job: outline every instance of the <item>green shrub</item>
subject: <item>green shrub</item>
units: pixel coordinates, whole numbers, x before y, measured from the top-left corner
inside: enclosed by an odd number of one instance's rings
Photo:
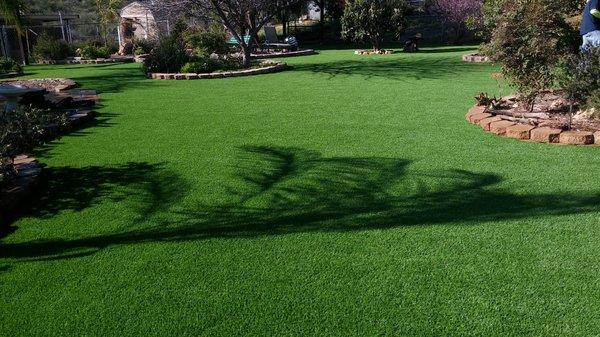
[[[43,34],[38,37],[37,42],[33,50],[34,58],[38,60],[63,60],[72,54],[71,48],[65,41],[57,39],[46,34]]]
[[[182,67],[180,72],[185,73],[209,73],[217,71],[227,71],[238,70],[242,68],[241,62],[237,59],[222,59],[216,60],[204,55],[205,56],[197,56],[193,58],[193,60],[187,63]]]
[[[207,58],[202,60],[197,60],[190,62],[186,63],[181,69],[181,73],[209,73],[213,72],[218,69],[218,63],[210,58]]]
[[[515,0],[503,5],[503,15],[499,16],[493,28],[491,40],[484,48],[485,53],[502,66],[502,73],[516,88],[519,93],[524,95],[528,107],[532,110],[535,99],[540,91],[550,88],[556,84],[557,78],[557,68],[563,59],[572,53],[571,39],[572,35],[572,29],[566,22],[561,7],[553,0]]]
[[[184,42],[186,48],[197,50],[201,50],[205,53],[209,55],[213,53],[220,54],[227,54],[229,51],[229,47],[227,44],[227,35],[223,29],[213,28],[198,30],[188,30],[183,33]]]
[[[155,46],[157,41],[145,39],[134,39],[133,42],[133,53],[136,55],[149,54]]]
[[[9,73],[13,72],[21,74],[22,72],[22,66],[18,63],[15,61],[11,59],[5,59],[7,60],[2,59],[4,60],[0,60],[0,73]]]
[[[572,99],[581,102],[582,105],[588,105],[590,100],[594,100],[597,104],[597,88],[600,88],[600,47],[596,47],[571,57],[563,64],[563,68],[561,72],[561,85],[567,92]]]
[[[174,34],[173,33],[169,36],[165,36],[160,39],[147,58],[145,59],[143,69],[146,73],[157,72],[179,72],[186,63],[190,61],[190,57],[187,53],[180,35]]]
[[[34,147],[43,143],[45,139],[45,131],[47,126],[51,124],[57,125],[60,127],[66,125],[68,119],[65,113],[57,113],[49,110],[23,106],[19,106],[15,110],[0,110],[0,182],[4,182],[15,172],[12,163],[15,156],[31,151]]]
[[[97,46],[94,44],[87,44],[78,49],[78,55],[84,59],[88,59],[107,58],[111,55],[108,47],[104,46]]]
[[[219,63],[219,70],[225,71],[229,71],[238,70],[242,68],[242,65],[241,60],[237,59],[229,58],[230,59],[220,60]]]
[[[399,37],[404,26],[405,16],[407,9],[407,2],[404,0],[347,0],[342,18],[342,38],[360,43],[366,42],[370,42],[375,50],[381,49],[384,37],[391,34],[395,35]]]
[[[600,89],[597,89],[589,93],[584,107],[588,109],[594,109],[595,111],[594,117],[597,119],[600,118]]]

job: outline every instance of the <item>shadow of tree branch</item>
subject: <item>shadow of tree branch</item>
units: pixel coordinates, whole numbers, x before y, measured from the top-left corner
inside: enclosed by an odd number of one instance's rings
[[[86,169],[85,176],[96,176],[103,183],[92,188],[85,179],[73,177],[63,182],[52,182],[61,177],[75,176],[81,172],[66,168],[54,173],[49,180],[59,195],[48,195],[34,212],[39,216],[50,216],[65,208],[80,209],[90,206],[92,200],[107,193],[113,193],[113,186],[127,186],[133,190],[146,190],[149,196],[139,200],[139,212],[161,212],[163,221],[155,221],[153,227],[76,239],[53,239],[0,245],[0,256],[18,259],[55,259],[88,255],[110,246],[137,244],[147,242],[167,242],[225,238],[253,237],[312,232],[339,232],[439,224],[471,224],[495,220],[507,220],[541,216],[587,213],[600,211],[600,193],[584,194],[515,194],[497,187],[503,180],[498,175],[455,170],[432,174],[417,174],[408,172],[409,161],[393,158],[369,157],[323,157],[317,152],[302,149],[260,146],[248,146],[243,148],[237,164],[239,171],[231,186],[232,201],[226,204],[214,205],[201,204],[176,211],[169,207],[178,201],[183,193],[177,178],[158,174],[129,174],[125,172],[155,172],[156,168],[143,164],[137,164],[124,170]],[[83,187],[77,195],[71,195],[70,184]],[[176,182],[174,186],[160,186],[166,181]],[[111,198],[123,198],[131,193],[117,194]]]

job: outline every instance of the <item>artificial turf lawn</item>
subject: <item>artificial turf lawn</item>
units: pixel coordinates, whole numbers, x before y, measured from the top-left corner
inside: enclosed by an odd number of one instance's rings
[[[497,92],[492,66],[462,63],[460,57],[469,48],[436,48],[416,54],[358,57],[350,50],[328,50],[314,56],[286,60],[295,67],[288,72],[254,77],[190,81],[155,81],[144,79],[136,64],[84,66],[36,66],[25,69],[30,77],[73,77],[85,87],[100,89],[103,107],[96,123],[36,151],[40,161],[48,165],[44,182],[29,209],[0,243],[0,336],[105,336],[290,335],[586,335],[600,332],[600,216],[599,148],[555,146],[499,138],[465,122],[464,115],[479,91]]]

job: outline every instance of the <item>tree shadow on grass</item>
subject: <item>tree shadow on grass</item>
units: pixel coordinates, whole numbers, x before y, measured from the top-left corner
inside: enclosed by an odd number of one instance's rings
[[[32,156],[37,158],[49,156],[51,150],[58,145],[60,145],[62,137],[83,137],[94,133],[96,128],[105,128],[115,126],[115,123],[111,121],[119,114],[108,112],[100,112],[95,118],[77,126],[69,131],[67,134],[61,135],[49,142],[39,146],[31,151]]]
[[[133,67],[127,64],[118,63],[112,64],[84,65],[58,65],[38,66],[31,68],[25,68],[28,72],[30,71],[36,74],[49,70],[53,72],[59,71],[66,73],[65,77],[68,77],[74,80],[83,88],[93,89],[100,93],[117,93],[132,88],[143,88],[149,84],[156,85],[159,83],[151,83],[147,80],[142,71],[139,67]],[[78,72],[85,68],[85,72]]]
[[[382,78],[401,81],[429,79],[439,79],[449,77],[453,77],[466,71],[472,71],[470,64],[464,63],[459,58],[455,59],[451,58],[421,57],[412,55],[410,58],[398,58],[386,60],[382,58],[351,60],[345,60],[319,63],[299,64],[293,66],[293,70],[300,71],[326,74],[332,77],[345,76],[360,76],[364,78]]]
[[[124,91],[125,89],[142,88],[152,85],[158,85],[157,81],[149,82],[140,69],[134,68],[129,68],[117,69],[108,68],[104,69],[99,69],[91,75],[75,77],[74,79],[79,83],[81,83],[87,87],[95,89],[100,93],[116,93]]]
[[[62,167],[56,167],[48,168],[43,171],[40,183],[37,187],[34,196],[28,200],[14,216],[3,219],[2,227],[7,235],[15,229],[9,225],[19,217],[50,218],[64,211],[81,211],[105,201],[122,202],[127,203],[128,207],[137,214],[136,222],[143,223],[156,214],[164,212],[179,201],[188,193],[189,184],[176,173],[168,169],[162,164],[136,163],[129,163],[112,167],[91,166],[82,168]]]
[[[263,236],[313,232],[341,232],[439,224],[475,224],[483,222],[555,215],[575,214],[600,211],[600,194],[515,194],[497,187],[502,180],[500,176],[456,170],[430,174],[414,174],[407,171],[409,162],[401,159],[374,157],[323,157],[317,152],[294,148],[260,147],[244,147],[237,165],[240,173],[232,181],[230,202],[218,205],[201,204],[181,210],[162,208],[162,221],[154,221],[153,227],[76,239],[53,239],[0,245],[0,256],[15,259],[58,259],[89,255],[110,246],[128,245],[152,242],[171,242],[220,238],[251,238]],[[133,179],[118,170],[106,174],[102,168],[88,169],[84,175],[88,179],[76,178],[82,172],[66,168],[56,172],[49,182],[60,193],[55,196],[48,194],[34,211],[40,216],[50,216],[65,208],[80,209],[90,206],[92,200],[112,189],[111,185],[122,185],[124,181],[137,181],[141,189],[151,189],[148,200],[141,199],[139,208],[142,212],[153,211],[165,201],[161,195],[178,195],[176,189],[157,187],[156,183],[145,183],[147,176],[143,174]],[[86,180],[99,175],[99,181],[110,181],[98,192],[96,184],[93,188]],[[166,203],[173,203],[179,199],[168,197]],[[83,186],[79,192],[68,186]],[[142,165],[143,173],[149,170]],[[56,182],[60,177],[67,181]],[[126,197],[127,193],[115,197]]]
[[[28,212],[30,216],[41,218],[48,218],[66,210],[81,211],[107,199],[118,202],[129,202],[139,216],[139,220],[144,220],[157,213],[164,211],[186,195],[189,188],[187,183],[175,173],[165,168],[163,164],[135,163],[128,163],[112,167],[91,166],[82,168],[60,167],[47,168],[44,172],[42,182],[38,188],[40,192],[30,205]]]

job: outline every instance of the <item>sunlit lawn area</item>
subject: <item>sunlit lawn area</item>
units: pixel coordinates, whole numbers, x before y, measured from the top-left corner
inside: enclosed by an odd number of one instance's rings
[[[588,335],[600,330],[600,276],[600,150],[595,147],[551,146],[496,137],[465,121],[464,116],[479,92],[498,93],[493,66],[463,63],[460,58],[470,47],[432,48],[419,53],[360,58],[350,50],[327,50],[316,56],[286,59],[293,69],[282,73],[253,77],[190,81],[156,81],[145,79],[137,64],[82,66],[33,66],[25,69],[29,77],[68,77],[100,91],[102,108],[95,124],[55,141],[35,154],[46,166],[44,180],[30,206],[0,241],[0,336],[97,336],[312,335]]]

